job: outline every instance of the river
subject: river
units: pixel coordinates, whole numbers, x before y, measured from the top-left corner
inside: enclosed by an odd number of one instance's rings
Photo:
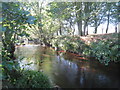
[[[36,45],[26,45],[24,46],[16,47],[16,51],[15,52],[20,64],[21,69],[22,68],[39,71],[43,71],[50,79],[54,84],[60,86],[58,87],[67,88],[120,88],[119,71],[118,71],[119,69],[117,65],[109,66],[105,66],[101,64],[94,59],[90,59],[84,60],[77,58],[73,55],[70,53],[58,53],[53,50],[53,49]],[[30,63],[32,64],[28,65],[26,65]]]

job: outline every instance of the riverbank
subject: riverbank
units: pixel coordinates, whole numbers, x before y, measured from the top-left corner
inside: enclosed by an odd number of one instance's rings
[[[96,88],[94,87],[101,88],[115,88],[119,87],[119,79],[118,81],[119,75],[117,71],[119,71],[119,69],[116,64],[115,67],[110,65],[108,66],[101,64],[96,60],[93,58],[92,58],[88,60],[84,60],[77,58],[77,56],[72,53],[66,52],[58,52],[58,53],[52,49],[48,47],[36,46],[24,46],[22,47],[18,47],[16,50],[16,52],[17,56],[22,57],[26,57],[24,58],[23,59],[21,63],[20,61],[20,66],[28,64],[33,62],[33,64],[30,64],[28,68],[28,66],[23,67],[26,69],[28,69],[36,71],[41,71],[48,76],[50,80],[55,84],[53,85],[58,85],[53,87],[58,88],[60,87],[63,88]],[[113,81],[114,79],[114,83]]]
[[[120,33],[112,33],[110,34],[97,34],[89,35],[84,37],[74,36],[73,37],[69,36],[59,36],[51,40],[51,43],[55,50],[58,51],[70,52],[79,55],[77,56],[81,56],[94,57],[102,63],[106,65],[108,65],[109,62],[119,62],[119,59],[118,58],[120,57],[119,50],[120,42],[118,41],[118,37],[120,34]]]

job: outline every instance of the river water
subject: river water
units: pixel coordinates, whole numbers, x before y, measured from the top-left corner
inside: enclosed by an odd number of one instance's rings
[[[15,52],[20,64],[21,68],[22,68],[39,71],[43,71],[50,79],[54,84],[60,86],[58,87],[67,88],[120,88],[119,71],[118,72],[119,68],[118,65],[106,66],[103,65],[98,62],[94,59],[91,59],[83,60],[79,58],[75,58],[77,57],[70,53],[58,53],[54,51],[55,50],[49,48],[43,47],[36,45],[26,45],[24,46],[16,47],[16,51]],[[32,64],[28,65],[26,65],[30,63]]]

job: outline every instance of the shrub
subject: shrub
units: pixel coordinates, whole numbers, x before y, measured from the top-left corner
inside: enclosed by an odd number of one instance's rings
[[[52,87],[49,80],[47,76],[42,73],[43,72],[36,71],[26,70],[28,71],[24,71],[22,76],[18,79],[17,79],[15,84],[15,88],[48,88]]]
[[[86,48],[84,52],[84,54],[92,56],[99,60],[100,62],[106,64],[104,65],[109,65],[107,64],[111,61],[117,62],[120,60],[118,59],[120,56],[120,51],[118,49],[120,44],[117,43],[116,45],[116,43],[111,46],[111,44],[114,42],[111,40],[102,40],[104,41],[100,41],[96,43],[96,42],[91,43],[90,48]]]
[[[88,46],[81,40],[80,39],[79,37],[72,38],[74,37],[68,36],[61,36],[63,37],[58,37],[52,40],[52,46],[56,47],[60,47],[59,48],[66,51],[67,50],[74,51],[72,52],[82,53],[83,49],[84,49]]]

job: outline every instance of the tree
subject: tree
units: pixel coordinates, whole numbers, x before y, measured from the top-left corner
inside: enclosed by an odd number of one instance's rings
[[[104,22],[103,16],[104,18],[105,15],[104,6],[105,8],[104,2],[96,2],[92,3],[91,9],[93,10],[91,13],[90,12],[91,16],[90,20],[89,25],[95,27],[95,29],[94,33],[97,33],[97,29],[100,24]]]
[[[106,33],[108,32],[110,22],[112,21],[112,15],[115,14],[116,10],[115,9],[116,3],[112,3],[114,2],[110,3],[106,2],[105,7],[105,9],[104,9],[106,12],[106,20],[107,22]]]
[[[111,5],[108,3],[106,6],[107,10],[106,14],[107,12],[107,23],[106,34],[108,31],[110,18],[110,11],[111,7],[110,9]]]
[[[29,12],[21,9],[20,7],[21,3],[17,2],[19,3],[7,2],[9,3],[2,3],[2,13],[3,19],[2,24],[3,26],[2,31],[4,31],[2,36],[2,40],[3,46],[2,54],[3,60],[6,56],[7,54],[7,60],[12,60],[16,59],[14,57],[15,46],[16,40],[16,36],[29,36],[26,32],[25,30],[28,24],[33,24],[35,19],[33,16],[31,16]]]
[[[25,7],[30,9],[30,11],[35,18],[36,16],[35,24],[29,25],[30,26],[29,30],[30,30],[29,34],[30,33],[32,38],[36,38],[39,39],[39,40],[41,44],[44,43],[45,45],[49,45],[50,39],[52,38],[56,31],[58,31],[58,30],[60,26],[60,21],[56,20],[58,19],[52,18],[52,14],[49,10],[50,8],[48,5],[46,8],[45,3],[44,1],[41,2],[34,2],[24,3],[24,5]]]
[[[28,9],[32,15],[36,18],[35,23],[36,24],[29,25],[30,29],[29,27],[29,33],[30,33],[32,38],[36,38],[36,37],[40,40],[38,41],[42,41],[43,35],[43,26],[42,22],[43,14],[42,15],[43,7],[43,3],[45,2],[41,1],[43,2],[38,1],[40,2],[26,2],[28,3],[25,2],[23,6],[24,7],[26,7],[23,9]]]
[[[114,2],[109,4],[111,4],[111,10],[110,19],[110,23],[114,24],[115,26],[115,32],[117,32],[117,26],[120,21],[120,14],[119,16],[120,8],[119,10],[120,6],[120,2]]]
[[[87,35],[88,34],[88,30],[86,32],[86,29],[88,29],[88,24],[90,21],[89,21],[91,17],[91,15],[90,15],[92,11],[92,8],[91,7],[93,3],[91,2],[85,2],[83,3],[84,9],[83,18],[84,24],[84,28],[83,35]]]
[[[82,2],[75,2],[76,10],[76,16],[78,29],[78,33],[81,37],[83,35],[82,32],[82,13],[83,15],[82,10]]]

